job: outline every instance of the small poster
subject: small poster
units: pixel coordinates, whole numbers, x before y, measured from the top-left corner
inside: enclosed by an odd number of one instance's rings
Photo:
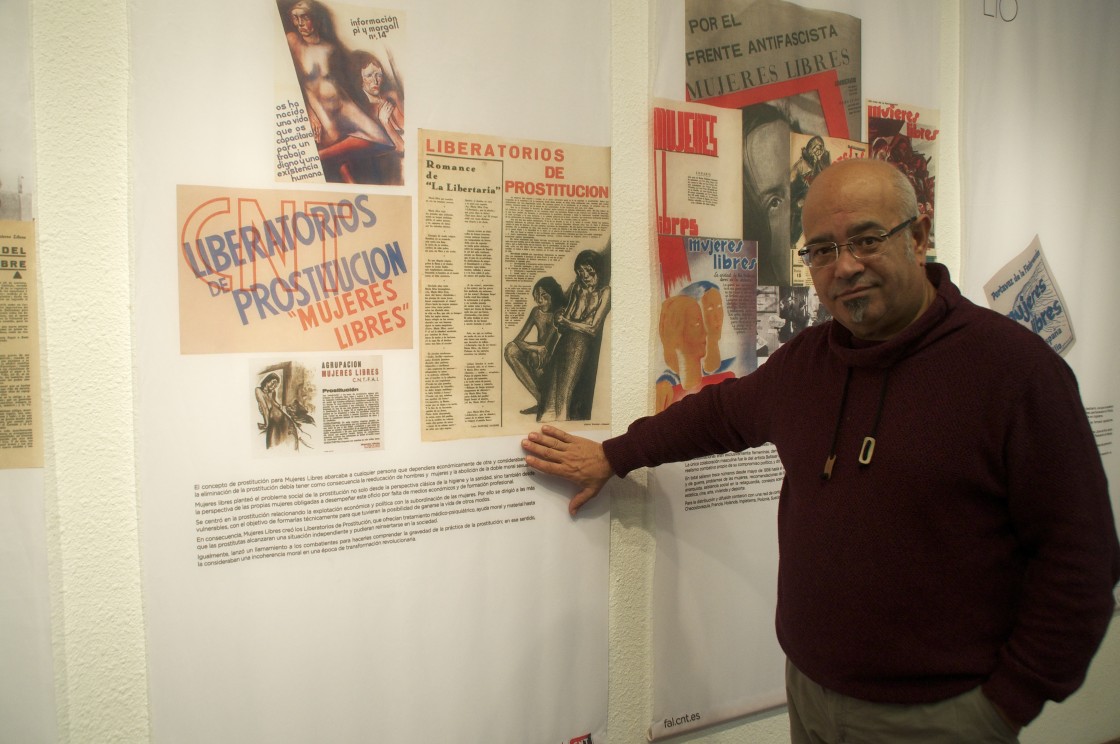
[[[403,12],[314,0],[276,0],[282,37],[278,33],[275,112],[275,180],[293,182],[403,185],[405,153],[404,78],[398,56],[403,46]]]
[[[360,193],[236,189],[200,186],[178,187],[180,347],[183,354],[233,352],[328,351],[411,348],[413,331],[411,293],[411,198]]]
[[[43,467],[43,458],[37,304],[36,299],[36,266],[34,222],[0,221],[0,468],[24,468]]]
[[[1071,319],[1065,302],[1043,253],[1039,239],[1036,235],[1029,246],[983,286],[990,307],[1030,329],[1041,337],[1056,351],[1064,355],[1072,346],[1076,339]]]

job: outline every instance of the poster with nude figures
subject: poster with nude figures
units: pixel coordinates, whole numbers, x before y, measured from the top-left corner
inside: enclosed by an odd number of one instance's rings
[[[404,14],[399,10],[387,10],[316,0],[277,0],[278,15],[275,114],[275,177],[277,181],[404,185],[402,165],[405,151],[404,82],[399,57],[404,42]]]

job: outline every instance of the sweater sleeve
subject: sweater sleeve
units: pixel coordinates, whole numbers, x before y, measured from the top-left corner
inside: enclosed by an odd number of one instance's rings
[[[1120,576],[1120,551],[1102,462],[1070,368],[1052,352],[1024,371],[1028,376],[1024,392],[1008,424],[1005,453],[1008,503],[1012,523],[1027,564],[1015,625],[1000,653],[996,668],[983,686],[984,693],[1015,720],[1024,725],[1037,717],[1046,700],[1062,701],[1082,684],[1089,664],[1106,631],[1114,606],[1112,590]]]
[[[773,358],[747,377],[727,380],[707,387],[674,403],[659,414],[635,420],[624,434],[603,442],[604,452],[616,475],[624,478],[631,470],[733,451],[740,451],[766,442],[766,424],[771,413],[770,400],[774,397],[763,394],[770,379],[776,374],[781,360]]]

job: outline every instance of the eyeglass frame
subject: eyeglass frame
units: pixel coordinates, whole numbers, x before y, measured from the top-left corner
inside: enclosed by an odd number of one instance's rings
[[[890,238],[917,220],[919,215],[915,215],[889,230],[883,232],[879,235],[867,234],[858,236],[848,241],[840,243],[833,241],[813,243],[797,250],[797,254],[801,259],[804,265],[811,269],[821,269],[833,264],[839,259],[840,249],[847,248],[856,260],[861,261],[878,256],[882,245]],[[835,257],[826,263],[816,267],[812,266],[811,260],[814,249],[819,249],[825,246],[832,246],[829,250]],[[857,253],[854,244],[857,240],[873,239],[874,251],[861,255]]]

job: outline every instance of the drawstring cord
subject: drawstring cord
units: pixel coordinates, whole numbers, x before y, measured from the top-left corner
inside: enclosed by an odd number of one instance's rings
[[[877,409],[870,434],[864,438],[860,450],[858,461],[861,468],[869,466],[872,460],[875,448],[877,432],[884,407],[890,370],[888,367],[884,372]],[[830,480],[836,459],[836,448],[842,424],[847,401],[848,392],[852,371],[852,367],[848,367],[842,391],[840,408],[830,447],[829,454],[820,477],[825,481]]]
[[[828,457],[821,475],[821,479],[826,481],[831,478],[832,471],[836,458],[836,447],[847,402],[847,395],[850,381],[852,374],[852,368],[848,367],[842,390],[840,408],[830,446]]]
[[[876,435],[884,407],[890,371],[889,367],[884,373],[878,405],[870,436],[865,437],[862,444],[858,460],[861,467],[865,467],[871,464],[876,442]]]

